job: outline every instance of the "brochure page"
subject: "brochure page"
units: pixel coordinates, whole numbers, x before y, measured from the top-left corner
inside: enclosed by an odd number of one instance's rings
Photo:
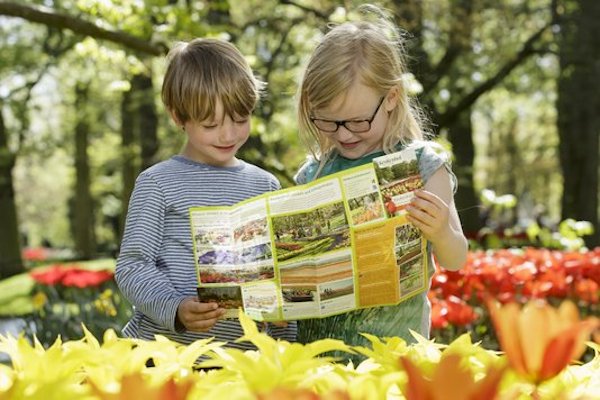
[[[376,158],[371,163],[321,178],[307,184],[264,194],[228,207],[197,207],[189,209],[198,281],[198,294],[200,302],[216,302],[227,311],[227,317],[235,318],[240,307],[254,320],[271,321],[320,318],[361,308],[396,304],[426,289],[428,285],[426,243],[419,231],[406,220],[405,209],[412,199],[414,191],[423,185],[418,169],[417,155],[414,149],[407,150]]]

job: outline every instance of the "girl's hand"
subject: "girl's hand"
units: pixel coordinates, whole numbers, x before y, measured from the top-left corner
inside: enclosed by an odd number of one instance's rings
[[[217,303],[200,303],[197,298],[191,297],[185,299],[178,305],[177,316],[179,320],[188,331],[199,332],[206,332],[210,330],[225,312],[225,309],[219,307]]]
[[[450,228],[449,219],[449,215],[450,211],[448,205],[440,198],[436,195],[428,191],[422,190],[417,190],[414,192],[415,196],[407,208],[407,219],[416,227],[421,230],[424,237],[428,240],[434,243],[443,238]]]

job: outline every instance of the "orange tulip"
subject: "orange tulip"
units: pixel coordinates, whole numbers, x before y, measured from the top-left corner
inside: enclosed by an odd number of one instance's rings
[[[121,390],[117,393],[108,393],[100,389],[92,382],[91,384],[93,393],[101,400],[128,400],[133,399],[156,400],[186,400],[193,386],[193,380],[187,379],[177,382],[171,378],[158,387],[151,386],[139,372],[134,374],[123,376],[121,382]]]
[[[295,389],[277,388],[268,393],[260,394],[256,395],[258,400],[351,400],[347,393],[339,391],[333,391],[325,395],[319,395],[308,389],[300,388]]]
[[[457,354],[450,354],[441,358],[431,380],[424,377],[422,372],[405,355],[399,360],[408,376],[408,383],[403,393],[408,400],[444,400],[448,399],[459,400],[492,400],[496,398],[505,367],[489,366],[484,378],[476,382],[471,373],[462,361],[462,357]]]
[[[500,307],[495,301],[488,301],[488,308],[499,339],[500,346],[505,353],[510,365],[516,372],[537,384],[553,377],[559,373],[571,362],[579,358],[585,350],[585,341],[599,324],[600,320],[592,317],[580,321],[577,307],[570,301],[564,301],[557,310],[542,300],[531,300],[521,308],[518,304],[512,302]]]

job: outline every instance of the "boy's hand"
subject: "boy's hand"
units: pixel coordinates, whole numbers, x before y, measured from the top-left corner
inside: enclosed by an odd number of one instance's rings
[[[417,190],[414,192],[415,196],[407,209],[407,219],[416,227],[421,230],[424,237],[428,240],[434,243],[439,239],[442,239],[449,228],[449,208],[447,204],[436,195],[428,191],[422,190]]]
[[[225,312],[224,308],[219,308],[218,303],[200,303],[196,297],[191,297],[184,300],[178,305],[177,316],[180,322],[182,323],[186,330],[196,332],[206,332],[210,330]]]

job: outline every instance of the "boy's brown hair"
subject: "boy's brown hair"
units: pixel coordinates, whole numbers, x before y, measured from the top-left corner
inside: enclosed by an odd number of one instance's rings
[[[215,117],[217,103],[221,101],[224,111],[223,118],[226,114],[232,117],[247,117],[252,113],[260,96],[260,91],[264,85],[253,74],[251,69],[241,52],[232,44],[226,41],[212,38],[198,38],[188,42],[179,42],[170,51],[167,56],[168,64],[162,87],[162,102],[179,125],[191,121],[199,122]]]

